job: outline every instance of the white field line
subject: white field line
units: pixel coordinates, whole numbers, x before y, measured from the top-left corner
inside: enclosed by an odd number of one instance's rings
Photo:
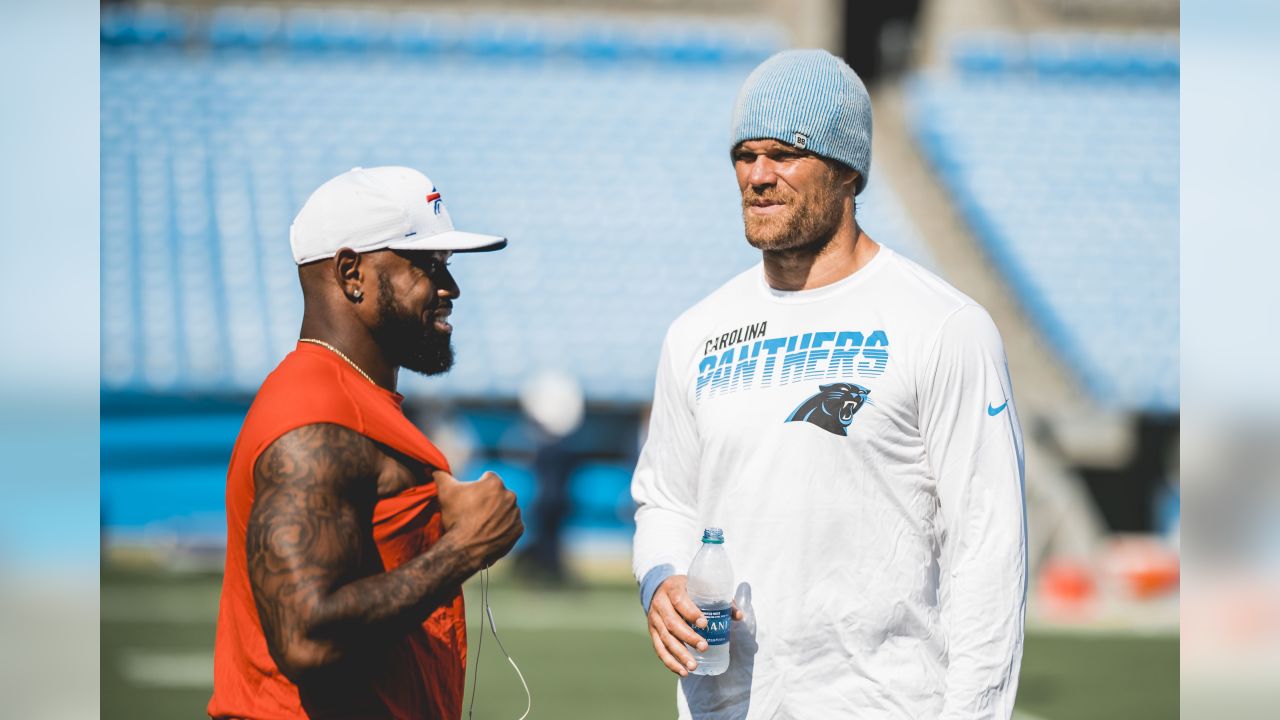
[[[159,651],[131,648],[122,650],[119,656],[119,669],[124,678],[132,685],[139,686],[172,688],[211,689],[213,682],[213,654],[207,651],[187,652]]]
[[[187,606],[158,604],[154,603],[131,604],[103,603],[100,620],[104,623],[133,624],[161,624],[166,625],[207,624],[216,622],[216,609],[211,613],[205,608],[192,608]]]

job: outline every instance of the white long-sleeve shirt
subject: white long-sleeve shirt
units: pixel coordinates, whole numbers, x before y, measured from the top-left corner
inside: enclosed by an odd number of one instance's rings
[[[722,526],[746,620],[732,624],[730,669],[718,677],[693,676],[680,680],[677,701],[680,717],[710,720],[748,718],[1010,718],[1022,652],[1026,579],[1022,444],[1001,338],[989,315],[973,301],[924,269],[883,246],[867,265],[839,282],[814,290],[782,293],[767,286],[760,264],[739,275],[673,322],[661,352],[649,431],[631,487],[637,505],[634,568],[645,607],[662,578],[687,572],[704,527]]]

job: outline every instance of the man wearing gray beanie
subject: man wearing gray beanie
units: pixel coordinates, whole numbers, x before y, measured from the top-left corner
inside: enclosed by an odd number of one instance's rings
[[[868,92],[851,67],[823,50],[794,50],[773,55],[749,76],[734,107],[730,148],[740,190],[746,238],[763,259],[677,318],[667,333],[661,353],[648,436],[633,478],[636,520],[633,561],[655,653],[680,679],[677,701],[680,718],[1006,718],[1012,714],[1022,650],[1026,579],[1022,441],[1000,334],[984,309],[940,278],[873,240],[857,222],[855,200],[869,179],[872,121]],[[706,621],[712,606],[699,607],[698,580],[686,577],[701,534],[706,527],[721,527],[737,590],[728,638]],[[724,671],[698,659],[728,640],[730,662]]]

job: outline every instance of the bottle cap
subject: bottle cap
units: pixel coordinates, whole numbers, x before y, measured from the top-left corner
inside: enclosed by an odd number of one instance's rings
[[[706,528],[702,537],[702,542],[712,544],[723,544],[724,540],[724,534],[722,528]]]

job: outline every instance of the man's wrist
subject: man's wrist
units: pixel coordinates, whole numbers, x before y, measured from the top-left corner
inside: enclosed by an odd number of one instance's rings
[[[647,572],[640,583],[640,597],[644,614],[648,614],[652,599],[658,588],[665,580],[674,575],[678,574],[674,566],[669,563],[665,563],[654,567]]]
[[[472,544],[465,541],[457,531],[443,533],[434,548],[453,559],[455,571],[461,575],[458,579],[460,583],[468,579],[485,567],[483,555]]]

